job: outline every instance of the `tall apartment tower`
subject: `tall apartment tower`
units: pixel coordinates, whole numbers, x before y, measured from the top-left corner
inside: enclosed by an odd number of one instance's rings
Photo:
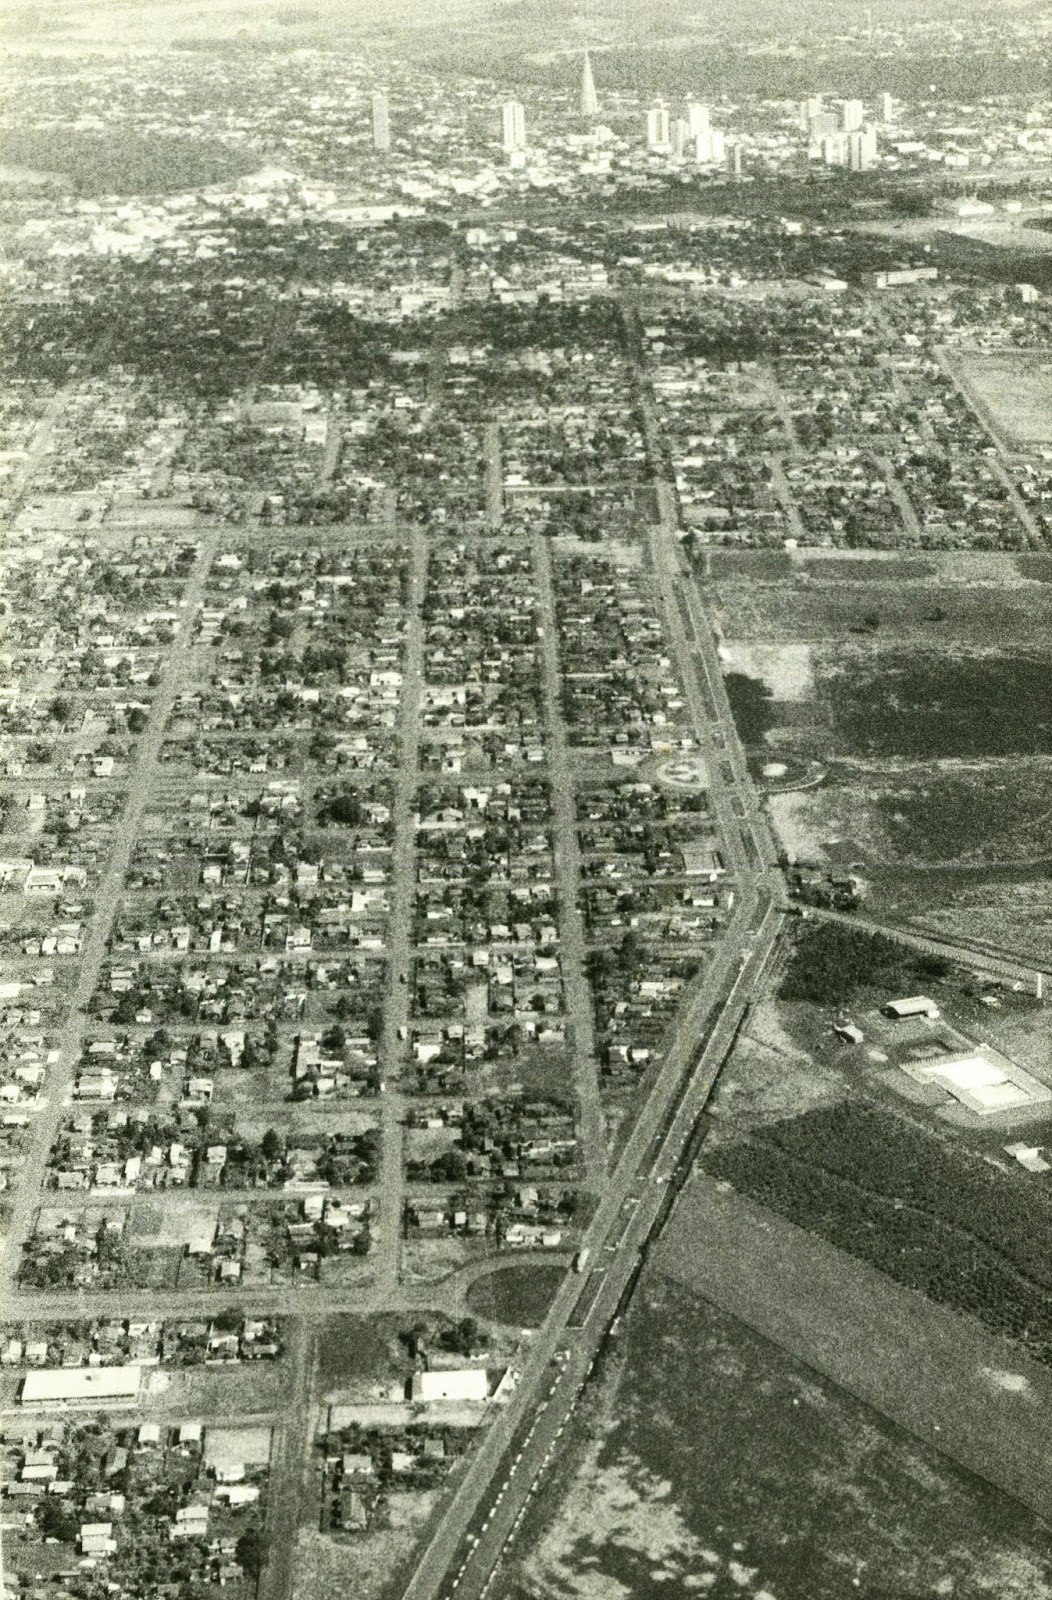
[[[383,92],[377,92],[372,95],[372,133],[374,150],[385,152],[390,150],[390,125],[389,104],[387,94]]]
[[[861,128],[864,115],[864,106],[861,100],[844,100],[842,108],[842,130],[849,133]]]
[[[740,181],[743,175],[743,152],[740,144],[736,140],[726,151],[726,159],[728,171],[735,181]]]
[[[505,152],[509,154],[524,149],[526,144],[525,113],[523,105],[515,100],[503,104],[502,113],[503,147]]]
[[[895,119],[893,98],[891,94],[885,92],[881,98],[881,121],[885,124],[893,124]]]
[[[580,95],[580,115],[585,118],[595,118],[599,113],[599,105],[590,60],[589,52],[585,48],[582,72]]]
[[[813,95],[798,103],[799,124],[801,131],[810,135],[814,120],[825,112],[825,107],[822,95]]]
[[[656,107],[647,112],[647,145],[651,150],[670,146],[670,121],[668,109],[664,107]]]
[[[696,138],[700,135],[709,133],[711,124],[710,119],[710,112],[708,106],[698,103],[691,103],[688,107],[688,121],[690,137]]]

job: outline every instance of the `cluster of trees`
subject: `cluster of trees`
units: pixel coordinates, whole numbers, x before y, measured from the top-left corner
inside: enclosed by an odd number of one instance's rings
[[[182,191],[231,180],[250,172],[258,165],[258,155],[214,139],[198,137],[190,139],[139,131],[125,124],[116,132],[85,130],[81,127],[53,125],[43,128],[12,124],[3,129],[2,150],[4,162],[40,172],[61,174],[76,192],[84,196]]]
[[[366,815],[359,792],[353,789],[346,789],[333,794],[319,805],[317,813],[317,823],[321,828],[333,825],[352,827],[359,827],[366,821]]]
[[[811,924],[799,930],[779,992],[780,999],[832,1006],[848,1004],[862,989],[874,987],[886,990],[905,989],[946,977],[951,967],[940,957],[923,955],[894,940],[835,922]]]

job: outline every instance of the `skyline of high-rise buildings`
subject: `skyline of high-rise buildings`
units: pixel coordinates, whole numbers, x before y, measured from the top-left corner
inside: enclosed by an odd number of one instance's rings
[[[879,158],[878,126],[894,126],[895,106],[891,93],[879,94],[868,117],[865,101],[858,98],[834,98],[828,106],[824,94],[813,95],[799,103],[800,128],[808,135],[812,158],[856,172],[869,171]],[[713,125],[710,105],[691,99],[677,112],[661,101],[646,111],[645,140],[647,150],[679,162],[690,160],[701,166],[726,166],[737,178],[743,175],[744,148],[738,133],[732,138]],[[513,168],[528,164],[525,105],[520,100],[507,100],[501,106],[501,142]],[[378,89],[371,94],[372,145],[378,153],[391,149],[391,117],[387,91]],[[580,111],[595,120],[599,103],[588,49],[584,50],[581,69]],[[594,126],[593,138],[612,138],[610,131]]]

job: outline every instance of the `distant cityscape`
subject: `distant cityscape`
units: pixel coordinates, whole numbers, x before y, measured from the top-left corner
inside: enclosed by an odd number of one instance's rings
[[[386,14],[337,47],[308,6],[206,22],[143,9],[103,23],[43,10],[5,50],[0,179],[0,1244],[0,1600],[523,1600],[523,1596],[730,1593],[752,1600],[920,1594],[1050,1600],[1052,1064],[1045,1007],[1052,952],[1047,834],[1052,797],[1052,99],[1023,72],[1052,42],[1052,14],[1032,7],[902,24],[854,11],[830,34],[612,41],[587,17],[521,43],[512,10],[402,36]],[[1019,67],[970,95],[979,53]]]

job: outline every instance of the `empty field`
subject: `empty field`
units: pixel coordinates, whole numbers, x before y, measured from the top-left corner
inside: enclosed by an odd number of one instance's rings
[[[964,394],[1012,448],[1025,450],[1052,444],[1052,362],[1042,352],[1028,351],[986,353],[954,351],[949,359],[952,369]]]
[[[1042,876],[1041,860],[1047,853],[1052,807],[1052,768],[1044,757],[1037,760],[972,761],[947,764],[868,761],[838,761],[828,764],[822,785],[770,796],[771,815],[788,852],[800,859],[858,860],[865,863],[876,893],[888,876],[890,894],[879,893],[880,907],[890,909],[900,900],[911,905],[909,915],[944,896],[944,885],[936,871],[924,873],[923,868],[991,869],[1020,878]],[[943,870],[946,894],[953,894],[956,883]],[[1003,910],[1011,912],[1011,898],[1002,895]]]
[[[1012,654],[888,649],[878,653],[844,654],[820,684],[820,694],[828,704],[838,749],[845,755],[904,757],[910,759],[978,758],[1052,754],[1052,657],[1035,653]]]
[[[828,1378],[1045,1518],[1052,1514],[1052,1374],[979,1325],[915,1294],[768,1210],[700,1175],[687,1188],[655,1254],[655,1265],[698,1290]]]
[[[889,1112],[863,1104],[846,1102],[759,1128],[747,1139],[706,1146],[704,1169],[815,1235],[893,1278],[899,1284],[982,1320],[992,1330],[1024,1341],[1034,1360],[1052,1364],[1052,1266],[1052,1201],[1048,1191],[1020,1170],[1005,1172],[963,1146]]]
[[[722,1600],[838,1600],[854,1592],[871,1600],[944,1595],[959,1600],[1051,1600],[1052,1578],[1046,1531],[1021,1506],[956,1468],[708,1300],[706,1280],[676,1261],[666,1272],[648,1269],[630,1309],[613,1358],[573,1426],[523,1528],[518,1555],[499,1571],[493,1600],[628,1600],[689,1600],[699,1594]]]
[[[1011,640],[1023,645],[1052,633],[1052,593],[1035,565],[1026,583],[1018,581],[1013,560],[1004,562],[1012,581],[956,581],[942,577],[924,582],[914,581],[907,562],[851,563],[869,569],[867,579],[858,582],[856,573],[841,574],[839,562],[824,561],[784,582],[719,577],[704,590],[718,617],[723,638],[732,649],[743,646],[820,644],[865,639],[875,648],[890,640],[951,650],[954,646],[1004,647]]]

